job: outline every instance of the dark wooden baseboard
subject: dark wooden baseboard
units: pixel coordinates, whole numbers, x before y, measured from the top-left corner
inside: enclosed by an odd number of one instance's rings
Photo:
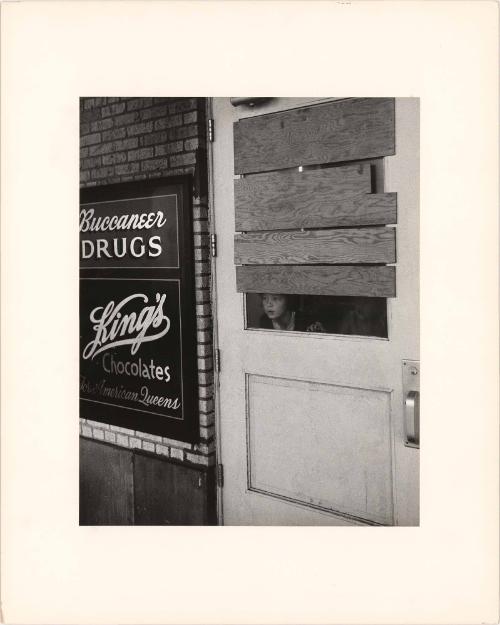
[[[173,462],[141,451],[127,449],[81,437],[80,442],[80,525],[216,525],[216,503],[215,474],[213,468],[195,467]]]

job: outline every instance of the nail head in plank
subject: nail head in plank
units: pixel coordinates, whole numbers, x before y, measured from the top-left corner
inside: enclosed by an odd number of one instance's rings
[[[318,264],[327,263],[342,264],[365,263],[395,263],[395,228],[375,227],[373,228],[355,228],[296,231],[272,231],[252,232],[235,235],[235,264],[253,265],[258,264],[276,265],[283,264]]]
[[[235,174],[267,171],[305,165],[339,162],[391,155],[395,153],[395,125],[394,98],[353,98],[339,101],[240,120],[234,124]]]
[[[396,275],[394,266],[319,266],[236,266],[236,273],[237,292],[272,293],[316,295],[358,296],[371,297],[396,297]]]

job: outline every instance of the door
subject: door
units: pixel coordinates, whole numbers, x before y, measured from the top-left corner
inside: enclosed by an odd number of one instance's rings
[[[415,424],[415,406],[405,386],[410,366],[415,386],[419,376],[418,216],[419,166],[419,115],[418,98],[386,99],[380,111],[371,99],[338,99],[274,98],[253,107],[232,105],[229,98],[214,98],[211,103],[216,135],[212,147],[212,193],[214,225],[218,246],[214,286],[220,369],[218,380],[218,426],[219,458],[224,474],[219,511],[220,522],[226,525],[418,525],[419,447],[408,445],[408,425]],[[352,231],[348,220],[329,223],[328,195],[325,212],[316,208],[325,201],[325,179],[338,201],[348,187],[371,197],[397,198],[397,217],[363,217]],[[303,286],[297,288],[293,318],[286,330],[271,318],[277,311],[264,311],[264,293],[282,279],[284,292],[290,294],[290,271],[300,272]],[[336,289],[337,272],[346,270],[362,277],[361,295]],[[263,221],[249,232],[241,215],[241,187],[245,183],[247,216],[253,216],[252,207],[260,204]],[[289,160],[273,162],[276,135],[285,128]],[[380,122],[395,134],[394,149],[372,147],[380,140]],[[277,223],[287,209],[287,193],[292,206],[299,196],[305,201],[292,211],[290,225]],[[349,245],[373,237],[369,246],[355,247],[355,267],[343,244],[354,233]],[[329,152],[326,136],[331,130],[334,142],[343,136],[343,150]],[[377,322],[358,325],[351,320],[369,317],[375,303]],[[252,161],[243,177],[235,173],[252,152]],[[296,146],[294,133],[301,123],[308,124]],[[315,136],[312,119],[321,118],[321,132]],[[360,203],[336,201],[340,211]],[[308,175],[298,182],[297,193],[290,193],[299,173]],[[394,291],[383,281],[395,276]],[[306,226],[314,213],[314,230]],[[298,145],[307,136],[311,145]],[[385,109],[394,116],[387,123]],[[306,191],[299,185],[308,180]]]

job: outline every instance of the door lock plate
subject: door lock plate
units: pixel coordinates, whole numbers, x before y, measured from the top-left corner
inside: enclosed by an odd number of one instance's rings
[[[411,360],[402,360],[402,367],[403,395],[404,432],[404,443],[407,447],[420,448],[420,365],[419,361]]]

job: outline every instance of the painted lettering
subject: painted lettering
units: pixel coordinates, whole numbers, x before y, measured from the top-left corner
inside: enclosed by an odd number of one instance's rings
[[[170,329],[170,319],[164,313],[163,308],[166,298],[166,294],[156,293],[156,303],[149,305],[148,295],[137,293],[124,298],[121,302],[110,301],[106,306],[98,306],[91,311],[89,316],[95,336],[85,347],[82,354],[83,359],[92,359],[98,354],[113,347],[124,345],[131,345],[131,354],[136,354],[142,343],[157,340],[165,335]],[[139,313],[126,309],[132,305],[137,305],[138,300],[145,303]]]

